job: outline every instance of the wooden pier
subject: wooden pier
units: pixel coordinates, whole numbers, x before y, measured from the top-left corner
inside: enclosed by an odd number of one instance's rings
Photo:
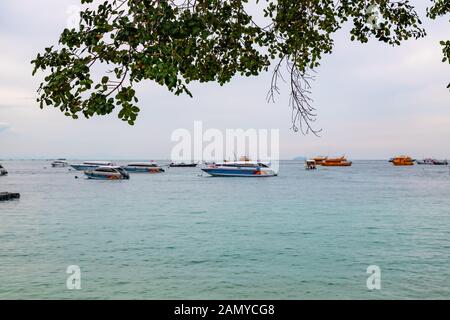
[[[1,192],[0,195],[0,201],[6,201],[15,199],[19,199],[21,194],[17,193]]]

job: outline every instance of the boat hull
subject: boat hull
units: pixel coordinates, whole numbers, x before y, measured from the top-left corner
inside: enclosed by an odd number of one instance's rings
[[[85,172],[85,176],[86,175],[88,179],[95,180],[127,180],[128,178],[121,176],[123,175],[117,174],[100,174],[89,172]]]
[[[170,164],[169,166],[174,168],[178,167],[183,168],[191,167],[189,168],[197,167],[198,164],[196,163],[192,163],[194,164]]]
[[[348,167],[352,165],[352,162],[348,162],[334,163],[328,163],[324,162],[323,164],[322,162],[322,166],[327,167]]]
[[[246,169],[231,169],[211,168],[206,168],[201,170],[208,174],[215,177],[273,177],[278,175],[272,170],[264,170],[254,169],[250,170]]]

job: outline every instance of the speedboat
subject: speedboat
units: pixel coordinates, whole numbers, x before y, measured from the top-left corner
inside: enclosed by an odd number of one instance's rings
[[[346,167],[352,165],[352,162],[347,160],[344,156],[343,157],[337,158],[327,158],[323,161],[321,165],[324,166]]]
[[[129,163],[125,168],[126,172],[139,173],[161,173],[166,171],[158,165],[157,163],[153,162],[138,162],[134,163]]]
[[[83,162],[83,164],[71,164],[70,166],[76,170],[81,171],[94,170],[99,167],[102,166],[113,166],[113,164],[112,162],[104,161],[85,161],[87,162]]]
[[[130,178],[128,173],[124,168],[117,166],[100,166],[93,170],[91,170],[85,171],[85,175],[90,179],[99,180],[127,180]]]
[[[8,173],[6,169],[4,169],[4,168],[0,163],[0,176],[6,176]]]
[[[439,160],[428,158],[421,160],[417,160],[416,163],[420,165],[448,165],[448,161],[446,160]]]
[[[202,169],[205,172],[212,176],[227,177],[270,177],[277,176],[277,172],[271,168],[266,164],[259,162],[236,161],[238,162],[227,162],[214,164]]]
[[[392,162],[394,166],[410,166],[414,165],[414,161],[411,157],[402,155],[403,156],[398,156],[389,160]]]
[[[308,170],[313,170],[317,169],[316,166],[316,161],[312,159],[310,159],[305,161],[305,169]]]
[[[449,164],[447,160],[434,160],[434,165],[447,165]]]
[[[417,160],[416,163],[420,165],[434,165],[434,160],[435,159],[428,158],[421,160]]]
[[[185,163],[183,162],[179,163],[175,163],[173,162],[168,166],[173,167],[197,167],[198,164],[196,163]]]
[[[60,159],[53,161],[51,164],[52,167],[57,168],[67,167],[68,166],[68,162],[64,159]]]

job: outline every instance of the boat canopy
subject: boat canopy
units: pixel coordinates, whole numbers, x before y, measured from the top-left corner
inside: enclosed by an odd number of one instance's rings
[[[82,163],[86,165],[90,165],[107,166],[111,166],[112,164],[112,162],[106,161],[86,161]]]
[[[232,167],[260,167],[269,168],[269,165],[259,162],[238,161],[237,161],[236,162],[232,162],[216,163],[217,166]]]

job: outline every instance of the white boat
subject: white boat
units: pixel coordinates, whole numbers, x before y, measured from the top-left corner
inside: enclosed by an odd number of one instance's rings
[[[111,166],[115,165],[111,162],[107,161],[86,161],[82,163],[84,164],[71,164],[70,166],[76,170],[81,171],[94,170],[99,167],[102,166]]]
[[[260,162],[237,161],[235,162],[227,162],[214,164],[202,169],[205,172],[212,176],[227,177],[270,177],[277,176],[278,173],[274,170],[268,165]]]
[[[315,170],[316,168],[316,161],[312,159],[310,159],[305,161],[305,169],[308,170]]]
[[[59,168],[68,167],[68,165],[69,165],[67,161],[63,159],[58,159],[60,160],[56,160],[51,163],[51,166],[55,168]]]
[[[429,158],[425,158],[427,159],[420,160],[416,160],[417,164],[422,165],[448,165],[448,161],[446,160],[440,160]]]
[[[85,175],[90,179],[99,180],[127,180],[130,178],[128,173],[124,168],[117,166],[100,166],[93,170],[91,170],[85,171]]]
[[[126,171],[136,173],[161,173],[166,171],[155,162],[136,162],[134,163],[129,163],[125,168]]]
[[[4,168],[0,163],[0,176],[6,176],[8,173],[6,169],[4,169]]]

